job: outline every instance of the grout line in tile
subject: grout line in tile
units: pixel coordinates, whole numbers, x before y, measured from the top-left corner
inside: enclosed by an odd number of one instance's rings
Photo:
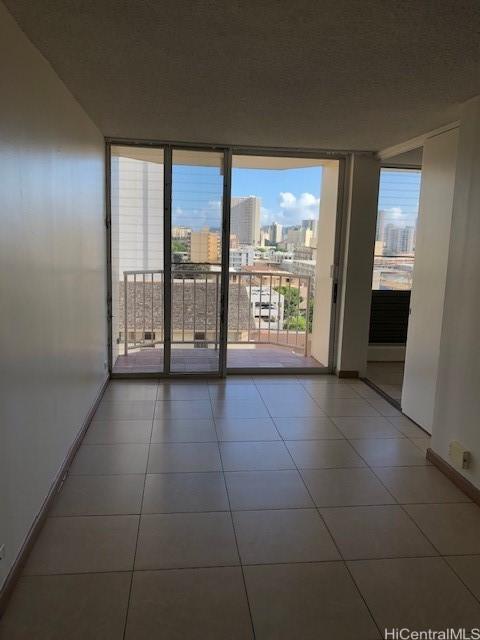
[[[225,475],[222,456],[221,455],[220,446],[218,445],[224,483],[229,509],[231,523],[233,531],[239,564],[241,570],[243,585],[249,613],[251,627],[253,639],[255,639],[256,635],[253,619],[252,611],[243,567],[237,535],[234,522],[229,493]]]
[[[341,551],[327,523],[323,517],[304,479],[300,470],[297,466],[293,457],[288,447],[286,447],[289,452],[298,474],[315,508],[320,519],[323,523],[326,530],[331,539],[333,544],[337,551],[341,560],[365,606],[370,615],[372,620],[376,627],[381,637],[382,633],[380,628],[367,602],[353,578],[353,576]]]
[[[132,594],[134,573],[138,546],[139,534],[140,529],[145,491],[150,453],[150,447],[153,431],[153,427],[154,415],[152,419],[150,431],[150,443],[148,446],[146,466],[145,467],[144,479],[140,509],[140,514],[138,519],[138,523],[135,544],[135,549],[133,558],[132,573],[130,583],[127,603],[127,607],[123,632],[123,640],[125,640],[127,629],[128,617],[130,609],[130,603]],[[158,385],[157,387],[157,395],[158,393]]]

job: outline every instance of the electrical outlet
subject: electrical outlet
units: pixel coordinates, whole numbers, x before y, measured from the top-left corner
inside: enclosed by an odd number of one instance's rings
[[[451,441],[449,448],[449,456],[451,461],[455,467],[463,469],[468,469],[470,465],[471,457],[471,452],[467,450],[462,444],[456,441]]]
[[[4,559],[5,555],[5,544],[1,544],[3,545],[0,545],[0,561]]]

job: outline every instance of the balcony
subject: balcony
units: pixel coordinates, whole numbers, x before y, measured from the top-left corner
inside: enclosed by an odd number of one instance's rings
[[[311,278],[306,275],[292,275],[286,272],[235,271],[229,274],[228,326],[227,331],[227,365],[228,369],[316,368],[325,366],[309,355],[313,297]],[[171,370],[180,373],[214,372],[218,370],[221,307],[220,302],[221,273],[199,265],[177,265],[172,274],[172,301],[170,314],[171,330]],[[160,270],[124,272],[124,279],[113,293],[119,313],[112,319],[116,356],[113,373],[161,373],[164,368],[164,272]]]

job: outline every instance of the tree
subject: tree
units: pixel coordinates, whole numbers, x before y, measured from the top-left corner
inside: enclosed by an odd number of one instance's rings
[[[274,289],[284,297],[284,328],[286,328],[289,322],[299,315],[299,306],[303,299],[300,295],[299,289],[295,287],[290,287],[283,285]]]
[[[298,315],[288,319],[285,323],[286,326],[283,328],[288,328],[289,330],[298,331],[304,332],[306,327],[306,321],[304,316]]]
[[[177,253],[183,253],[188,251],[188,247],[186,243],[181,241],[181,240],[176,239],[172,239],[172,252]]]

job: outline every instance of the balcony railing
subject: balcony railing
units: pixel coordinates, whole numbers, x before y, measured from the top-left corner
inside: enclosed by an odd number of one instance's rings
[[[229,292],[227,341],[231,344],[272,344],[301,350],[308,356],[310,326],[312,315],[311,276],[276,272],[235,271],[229,273]],[[202,265],[181,264],[175,266],[172,272],[171,336],[173,344],[188,344],[198,347],[218,347],[220,328],[220,291],[221,271],[213,271]],[[140,271],[125,271],[123,283],[119,292],[119,321],[117,341],[123,343],[125,356],[131,350],[159,346],[164,342],[164,273],[161,269]]]

